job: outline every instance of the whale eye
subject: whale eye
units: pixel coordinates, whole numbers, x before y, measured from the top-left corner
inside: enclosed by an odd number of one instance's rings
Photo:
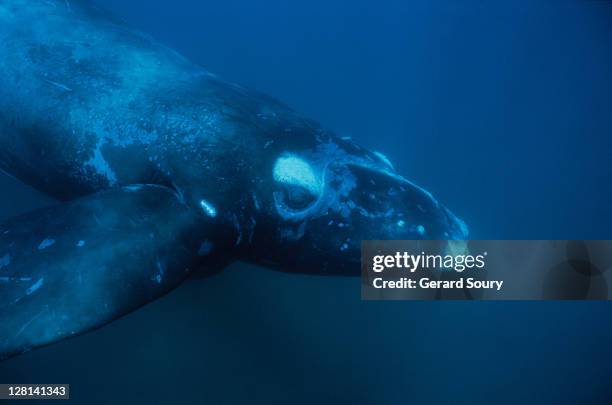
[[[290,216],[305,210],[314,204],[322,193],[322,181],[318,173],[309,162],[297,156],[289,154],[284,154],[276,160],[273,170],[273,177],[278,187],[274,194],[277,208],[283,215]]]
[[[288,186],[285,192],[285,197],[284,201],[287,206],[292,209],[297,210],[301,210],[307,207],[315,201],[315,196],[307,189],[303,187],[299,186],[291,185],[293,186]]]

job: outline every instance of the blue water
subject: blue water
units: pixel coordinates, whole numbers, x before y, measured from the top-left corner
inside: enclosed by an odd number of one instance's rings
[[[293,1],[97,0],[114,13],[222,77],[271,94],[341,134],[388,155],[400,172],[432,192],[469,224],[473,238],[573,238],[612,239],[612,1],[482,2],[323,0]],[[611,403],[612,393],[608,387],[612,369],[612,303],[466,303],[360,302],[359,280],[286,275],[236,263],[218,276],[188,283],[166,297],[98,331],[0,363],[0,382],[71,383],[73,403],[263,403],[352,403],[399,404],[422,403]],[[0,218],[49,203],[49,199],[7,177],[1,177]]]

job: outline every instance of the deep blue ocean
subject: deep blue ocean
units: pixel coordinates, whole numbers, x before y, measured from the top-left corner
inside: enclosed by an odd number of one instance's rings
[[[491,1],[237,0],[152,0],[146,1],[96,0],[102,6],[225,79],[268,93],[330,128],[388,156],[400,173],[432,192],[469,225],[472,239],[612,239],[612,1]],[[391,404],[475,403],[612,404],[612,304],[597,302],[361,302],[359,279],[289,275],[236,262],[217,276],[188,282],[167,296],[99,330],[0,363],[0,382],[71,383],[72,404],[252,403]],[[49,198],[4,175],[0,179],[0,220],[52,202]]]

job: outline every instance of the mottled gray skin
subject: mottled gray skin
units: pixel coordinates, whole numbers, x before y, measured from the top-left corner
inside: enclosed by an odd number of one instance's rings
[[[184,258],[220,255],[264,264],[283,270],[327,274],[359,275],[359,252],[361,239],[466,239],[466,226],[425,191],[399,176],[383,155],[365,150],[348,139],[342,139],[267,96],[224,82],[172,51],[85,2],[72,0],[0,0],[0,169],[61,201],[82,198],[105,199],[103,190],[116,189],[120,200],[130,184],[150,184],[166,187],[193,216],[194,223],[211,221],[225,229],[224,237],[192,230],[201,239],[197,251],[183,252]],[[65,249],[51,258],[57,262],[70,261],[72,253]],[[104,212],[121,217],[123,206],[111,203]],[[147,301],[140,299],[129,305],[123,303],[124,312]],[[120,243],[123,237],[121,233],[112,235],[113,243]],[[17,316],[25,321],[32,313],[25,311]],[[79,217],[63,216],[65,222],[78,221]],[[48,262],[49,257],[41,254],[38,264]],[[34,221],[43,214],[32,214],[27,221]],[[62,212],[70,212],[70,205],[63,205]],[[132,207],[123,214],[128,221]],[[134,268],[140,265],[126,258]],[[74,330],[89,330],[92,325]],[[139,189],[136,194],[151,192]]]

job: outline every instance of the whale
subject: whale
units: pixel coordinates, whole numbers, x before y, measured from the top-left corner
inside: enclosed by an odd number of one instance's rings
[[[0,170],[57,200],[53,205],[18,216],[0,224],[0,358],[4,359],[67,338],[94,330],[168,293],[194,274],[217,271],[231,261],[241,260],[279,271],[335,276],[359,276],[362,240],[424,239],[459,240],[468,238],[468,226],[424,189],[400,175],[384,154],[363,148],[349,138],[342,137],[269,96],[222,79],[86,0],[0,0]]]

